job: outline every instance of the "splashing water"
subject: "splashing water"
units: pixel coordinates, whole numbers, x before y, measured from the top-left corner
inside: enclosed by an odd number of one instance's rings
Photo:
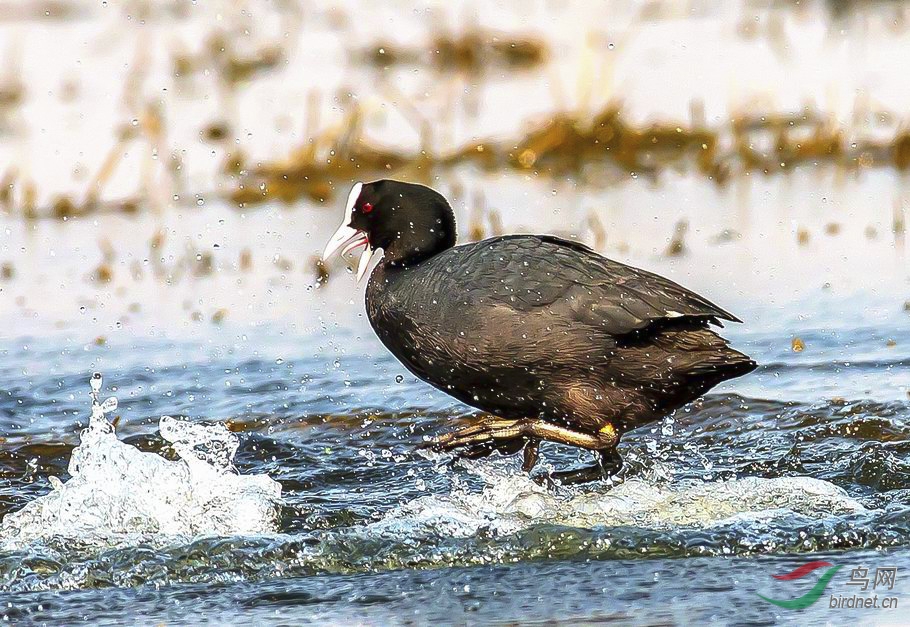
[[[117,408],[117,398],[98,400],[103,378],[96,372],[91,379],[92,410],[89,426],[81,432],[80,445],[73,450],[68,469],[72,479],[65,482],[51,476],[52,492],[34,500],[17,512],[7,515],[0,524],[0,548],[9,549],[38,540],[56,538],[72,538],[84,542],[110,542],[129,536],[182,536],[256,534],[276,531],[277,510],[281,502],[281,485],[266,475],[239,475],[231,463],[240,441],[222,425],[200,425],[165,416],[159,422],[160,433],[181,459],[173,462],[153,453],[143,452],[117,439],[113,424],[104,416]]]
[[[653,468],[647,477],[631,478],[617,485],[578,486],[553,490],[540,486],[523,473],[516,472],[510,459],[503,464],[488,461],[463,463],[469,471],[484,480],[481,492],[456,487],[449,495],[432,495],[419,498],[397,508],[373,526],[378,530],[395,532],[420,527],[453,536],[470,536],[484,529],[500,534],[510,534],[534,525],[550,524],[584,528],[605,527],[635,527],[653,529],[718,527],[734,523],[778,519],[793,515],[813,520],[863,512],[867,509],[835,484],[809,477],[746,478],[707,482],[695,480],[672,482],[656,478],[670,474],[663,468]]]

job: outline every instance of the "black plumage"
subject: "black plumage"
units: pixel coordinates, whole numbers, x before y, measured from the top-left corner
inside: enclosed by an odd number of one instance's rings
[[[665,278],[603,257],[582,244],[546,235],[510,235],[454,247],[455,220],[445,199],[428,188],[390,180],[365,185],[352,203],[350,228],[366,234],[372,248],[384,248],[384,257],[370,276],[366,297],[368,319],[382,342],[413,374],[457,398],[494,416],[436,440],[437,447],[479,456],[495,449],[510,453],[525,448],[525,468],[534,466],[539,440],[551,440],[599,451],[608,471],[621,463],[614,450],[622,432],[663,417],[722,381],[754,370],[755,362],[731,347],[709,326],[739,319],[702,297]],[[589,478],[601,472],[601,467],[571,477]]]

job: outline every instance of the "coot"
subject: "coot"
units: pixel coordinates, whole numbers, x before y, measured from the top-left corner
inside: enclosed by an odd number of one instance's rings
[[[357,183],[349,193],[344,220],[325,248],[324,258],[342,247],[342,254],[364,245],[356,276],[361,280],[375,250],[383,249],[382,259],[371,274],[365,294],[369,321],[383,344],[415,375],[463,402],[490,414],[469,426],[432,440],[433,447],[469,457],[482,456],[494,450],[509,454],[524,450],[524,469],[529,472],[537,460],[539,443],[544,440],[596,451],[597,465],[555,475],[562,482],[585,481],[614,473],[623,464],[616,450],[621,433],[659,419],[703,394],[719,382],[748,373],[757,366],[753,360],[732,348],[709,326],[739,319],[702,297],[661,276],[607,259],[580,243],[546,235],[509,235],[457,246],[454,212],[443,196],[426,186],[390,180],[367,183]]]

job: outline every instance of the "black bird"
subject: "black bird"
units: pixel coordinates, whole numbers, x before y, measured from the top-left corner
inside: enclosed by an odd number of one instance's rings
[[[756,367],[754,360],[730,347],[709,325],[741,320],[702,297],[661,276],[607,259],[584,245],[548,235],[509,235],[457,246],[455,216],[445,197],[428,187],[391,180],[355,184],[349,196],[344,221],[325,248],[324,259],[344,245],[343,253],[365,245],[358,269],[358,280],[364,275],[374,251],[383,249],[383,258],[371,274],[366,292],[366,307],[370,323],[384,345],[417,377],[492,416],[432,441],[438,450],[459,450],[463,456],[481,456],[495,450],[510,454],[524,449],[524,469],[529,472],[537,461],[539,442],[545,440],[598,452],[597,466],[557,476],[564,482],[589,480],[617,471],[623,462],[615,450],[621,433],[659,419],[700,396],[719,382],[748,373]]]

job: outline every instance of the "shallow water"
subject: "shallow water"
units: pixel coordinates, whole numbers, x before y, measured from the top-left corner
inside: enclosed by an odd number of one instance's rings
[[[23,272],[4,286],[0,348],[1,512],[6,515],[53,491],[51,476],[71,482],[66,468],[90,417],[89,372],[105,373],[104,397],[119,398],[117,435],[126,445],[180,461],[158,430],[162,415],[227,425],[240,441],[233,463],[240,476],[267,475],[280,483],[283,500],[274,526],[196,536],[191,522],[201,500],[183,500],[169,533],[151,533],[147,524],[112,533],[48,538],[32,527],[27,542],[7,538],[0,556],[0,597],[9,620],[116,622],[140,617],[147,622],[334,622],[611,620],[617,622],[807,622],[872,620],[900,622],[893,610],[831,610],[824,599],[798,614],[769,605],[756,594],[788,600],[808,591],[815,577],[782,584],[771,577],[818,558],[843,566],[827,592],[852,595],[848,572],[852,567],[898,567],[895,595],[903,600],[910,554],[910,317],[903,307],[909,290],[905,251],[886,231],[870,240],[863,229],[890,214],[890,205],[849,200],[877,195],[901,182],[882,173],[841,183],[840,235],[821,234],[831,215],[815,204],[815,173],[794,173],[787,203],[767,211],[761,201],[775,187],[767,181],[752,182],[743,205],[701,183],[671,178],[657,186],[603,192],[569,188],[505,217],[506,231],[580,229],[587,212],[573,209],[603,202],[610,235],[603,252],[675,278],[743,317],[745,325],[729,324],[723,333],[761,365],[753,374],[727,383],[667,420],[625,435],[620,449],[629,466],[624,483],[546,490],[523,477],[514,458],[458,464],[416,451],[424,438],[471,419],[473,411],[410,376],[376,341],[363,314],[362,287],[337,263],[327,284],[318,287],[306,259],[335,225],[322,208],[304,206],[292,213],[273,207],[240,215],[215,207],[163,215],[170,227],[159,265],[134,276],[130,266],[143,258],[160,217],[109,217],[27,227],[12,219],[3,249]],[[99,253],[76,243],[102,234],[121,243],[111,284],[100,287],[88,277]],[[664,256],[669,230],[647,216],[676,210],[693,224],[685,256]],[[485,181],[489,197],[512,198],[531,183],[500,176]],[[189,272],[185,259],[218,242],[212,275]],[[545,446],[544,468],[587,462],[584,453]],[[236,256],[245,244],[257,250],[251,271],[237,269]],[[162,475],[155,494],[180,493],[183,483]],[[814,234],[809,246],[797,245],[793,225],[806,224]],[[712,240],[727,227],[742,236],[724,244]]]
[[[403,68],[377,73],[350,61],[351,47],[376,43],[363,27],[393,19],[401,42],[424,41],[433,19],[463,26],[439,4],[421,13],[352,2],[348,24],[333,3],[308,3],[303,37],[287,45],[290,61],[227,97],[210,75],[174,82],[171,53],[204,46],[221,10],[216,2],[134,19],[131,7],[89,6],[73,21],[0,21],[0,38],[21,44],[28,99],[1,130],[0,161],[36,179],[39,204],[66,190],[80,198],[114,140],[113,128],[138,115],[120,88],[147,47],[145,92],[164,107],[170,147],[185,159],[181,175],[155,170],[147,181],[148,146],[131,144],[105,192],[113,199],[152,186],[137,215],[98,214],[85,219],[32,221],[0,211],[0,258],[13,276],[0,279],[0,616],[11,623],[168,624],[534,622],[811,624],[904,621],[902,611],[831,609],[828,595],[873,595],[847,585],[851,568],[898,567],[896,584],[885,594],[910,600],[910,274],[904,239],[893,223],[907,212],[907,176],[881,167],[847,172],[822,166],[738,177],[726,186],[671,169],[654,180],[624,172],[590,187],[574,180],[453,168],[432,182],[452,200],[464,236],[480,203],[499,212],[504,232],[549,232],[578,237],[612,257],[664,274],[707,296],[746,321],[722,332],[761,365],[752,375],[724,384],[672,417],[623,436],[624,482],[546,489],[527,479],[511,457],[461,463],[417,451],[424,438],[471,420],[475,412],[410,376],[376,341],[363,314],[362,292],[342,263],[331,265],[328,284],[317,283],[313,260],[340,217],[339,200],[241,208],[218,200],[237,182],[219,173],[223,148],[200,139],[202,126],[226,116],[251,162],[280,159],[305,143],[308,97],[321,94],[326,126],[342,118],[349,91],[370,109],[366,135],[384,144],[413,149],[419,133],[399,108],[409,97],[436,129],[441,152],[484,137],[510,138],[556,108],[600,109],[608,99],[623,98],[630,120],[690,120],[693,103],[703,103],[708,125],[723,124],[744,109],[791,112],[810,102],[857,132],[880,132],[871,111],[906,109],[907,83],[892,79],[902,71],[907,8],[890,2],[839,15],[832,2],[806,3],[757,16],[753,3],[663,3],[610,3],[601,25],[587,3],[498,6],[482,16],[483,26],[545,34],[554,58],[545,71],[478,79]],[[783,583],[772,578],[816,559],[843,567],[818,603],[799,612],[770,605],[756,595],[788,600],[808,592],[818,577]],[[251,47],[281,33],[297,16],[259,7],[226,28],[252,29]],[[118,397],[116,432],[90,432],[89,375],[104,373],[102,397]],[[586,454],[545,445],[542,470],[588,462]],[[665,254],[679,220],[689,224],[683,255]],[[93,451],[91,471],[77,477],[72,456]],[[93,278],[106,257],[111,280]],[[164,415],[199,426],[187,432]]]
[[[813,204],[814,173],[795,173],[785,209],[762,210],[771,183],[753,181],[737,219],[730,198],[680,177],[646,189],[567,190],[504,218],[506,231],[580,229],[587,213],[572,208],[608,203],[606,253],[666,274],[714,299],[746,321],[723,330],[735,345],[760,362],[756,373],[724,384],[671,418],[625,435],[620,449],[629,466],[624,483],[545,490],[522,475],[516,459],[496,458],[461,464],[417,452],[424,438],[471,419],[473,411],[410,376],[376,341],[363,314],[362,290],[338,263],[322,287],[305,261],[337,221],[320,218],[326,210],[307,206],[289,214],[275,207],[238,215],[216,207],[162,216],[170,227],[160,266],[132,275],[133,260],[142,260],[160,218],[114,216],[29,228],[11,219],[5,249],[23,273],[4,285],[4,338],[0,342],[0,430],[7,435],[0,453],[0,513],[13,512],[53,491],[51,476],[71,482],[66,468],[90,417],[89,372],[104,372],[102,397],[118,397],[116,435],[128,446],[180,461],[158,430],[162,415],[228,425],[240,441],[233,465],[240,476],[267,475],[281,484],[282,500],[275,524],[255,530],[221,527],[217,535],[193,533],[203,499],[186,493],[185,483],[166,474],[156,478],[153,493],[183,495],[165,533],[153,533],[140,517],[132,529],[87,533],[97,509],[77,511],[76,538],[47,536],[42,520],[16,539],[7,537],[0,558],[0,595],[10,621],[113,622],[140,617],[146,622],[338,622],[599,620],[621,622],[724,622],[896,620],[893,610],[831,610],[822,601],[798,614],[769,605],[756,594],[787,600],[807,591],[815,578],[784,584],[770,577],[819,558],[844,567],[827,592],[852,595],[846,567],[899,567],[894,594],[903,600],[910,557],[910,315],[903,310],[908,288],[905,252],[888,234],[866,239],[864,227],[889,215],[890,207],[850,202],[899,182],[880,174],[842,183],[839,236],[821,235],[829,214]],[[102,234],[121,243],[111,285],[100,287],[87,277],[99,253],[73,244]],[[685,256],[665,257],[667,230],[646,217],[652,212],[685,214],[693,229]],[[211,276],[181,270],[201,247],[219,243]],[[545,446],[544,463],[556,468],[588,461],[583,453]],[[510,198],[529,183],[501,177],[486,181],[489,196]],[[235,257],[245,244],[257,250],[251,271],[238,270]],[[798,246],[791,224],[804,223],[816,234],[809,246]],[[742,236],[722,245],[711,238],[730,227]],[[130,521],[128,500],[119,504],[119,520]],[[34,286],[55,291],[54,299],[39,298]],[[273,263],[276,255],[291,260],[291,268]],[[108,487],[103,467],[94,479]],[[795,217],[782,225],[777,211]]]
[[[731,382],[664,422],[624,436],[621,450],[630,467],[624,484],[545,489],[523,477],[514,458],[455,464],[415,451],[424,438],[471,416],[471,411],[409,376],[368,334],[360,317],[340,329],[299,336],[276,324],[249,329],[207,328],[197,339],[115,338],[102,346],[65,336],[3,340],[0,427],[7,435],[0,460],[2,512],[14,511],[51,490],[50,477],[67,477],[67,463],[90,414],[85,371],[104,369],[107,393],[119,397],[117,434],[129,445],[176,458],[158,432],[160,415],[187,415],[191,420],[226,421],[241,440],[234,464],[241,475],[266,474],[281,483],[284,500],[277,525],[264,533],[217,535],[151,534],[139,524],[133,533],[7,543],[0,560],[0,579],[9,619],[119,621],[125,616],[187,624],[202,616],[215,623],[260,619],[347,621],[565,619],[653,622],[700,619],[759,623],[788,614],[759,600],[755,592],[784,599],[800,586],[783,587],[769,576],[822,557],[835,564],[899,567],[896,590],[907,591],[900,569],[910,566],[910,406],[904,389],[910,339],[906,325],[828,331],[823,310],[818,330],[772,327],[732,335],[762,366],[750,377]],[[561,467],[585,456],[553,447],[544,449],[545,463]],[[788,348],[794,330],[805,339],[807,350],[797,355]],[[822,602],[799,616],[830,617]],[[838,619],[869,617],[863,610],[839,610]],[[851,594],[843,573],[830,587]],[[333,289],[350,290],[349,277],[341,276]],[[160,490],[178,488],[165,473]],[[885,335],[897,344],[881,351]],[[841,381],[845,397],[831,398]],[[876,391],[866,396],[852,381]]]

